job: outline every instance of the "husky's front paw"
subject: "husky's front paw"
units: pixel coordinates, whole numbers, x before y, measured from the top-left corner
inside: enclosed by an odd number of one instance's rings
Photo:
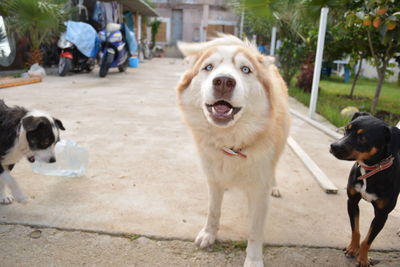
[[[201,248],[205,248],[213,244],[214,244],[216,236],[215,234],[212,234],[208,232],[204,229],[202,229],[197,236],[195,240],[195,244]]]
[[[0,196],[0,204],[5,205],[11,204],[13,202],[14,198],[11,196]]]
[[[258,260],[252,260],[246,257],[246,259],[243,266],[246,267],[264,267],[263,261],[262,259]]]

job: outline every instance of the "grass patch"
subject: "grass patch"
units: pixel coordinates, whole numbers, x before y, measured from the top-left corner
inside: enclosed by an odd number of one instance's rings
[[[141,235],[135,234],[124,234],[123,236],[126,238],[130,239],[130,241],[133,241],[139,238],[140,236],[141,238]]]
[[[365,111],[369,112],[375,92],[377,81],[369,79],[362,79],[358,81],[355,90],[354,98],[352,100],[348,97],[352,82],[345,83],[338,77],[334,77],[327,80],[321,80],[317,106],[317,112],[328,120],[337,127],[342,127],[350,120],[340,115],[340,111],[347,106],[355,106],[361,111]],[[400,119],[400,86],[394,83],[385,82],[383,85],[377,109],[377,113],[375,115],[392,125],[396,125]],[[305,105],[309,106],[310,94],[292,86],[289,90],[289,94]]]
[[[245,241],[231,241],[223,242],[216,240],[216,242],[209,248],[211,252],[220,252],[229,253],[235,251],[240,251],[245,250],[247,246],[247,242]]]

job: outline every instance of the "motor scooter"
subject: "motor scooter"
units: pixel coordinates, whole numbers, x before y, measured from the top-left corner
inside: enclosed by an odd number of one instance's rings
[[[109,23],[104,30],[99,32],[99,37],[101,41],[100,58],[99,63],[100,65],[99,76],[104,78],[107,74],[110,68],[117,67],[120,72],[126,71],[128,64],[129,55],[129,51],[125,39],[121,30],[122,28],[121,24]]]
[[[57,44],[61,51],[59,57],[58,72],[59,76],[65,76],[68,72],[73,71],[78,72],[85,71],[90,72],[94,69],[95,65],[95,58],[87,57],[81,53],[73,43],[68,41],[65,37],[65,33],[63,33],[58,40]]]

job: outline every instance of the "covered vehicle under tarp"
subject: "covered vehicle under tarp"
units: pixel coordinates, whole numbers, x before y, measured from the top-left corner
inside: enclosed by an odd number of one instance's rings
[[[12,36],[8,35],[6,29],[4,20],[2,16],[0,16],[0,65],[3,66],[10,66],[13,62],[15,58],[16,51],[15,46],[15,40]]]

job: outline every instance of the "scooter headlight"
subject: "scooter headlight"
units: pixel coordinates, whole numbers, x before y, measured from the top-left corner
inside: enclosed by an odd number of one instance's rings
[[[57,43],[58,47],[62,49],[69,48],[73,46],[73,43],[70,42],[66,40],[64,35],[62,35],[58,41]]]

